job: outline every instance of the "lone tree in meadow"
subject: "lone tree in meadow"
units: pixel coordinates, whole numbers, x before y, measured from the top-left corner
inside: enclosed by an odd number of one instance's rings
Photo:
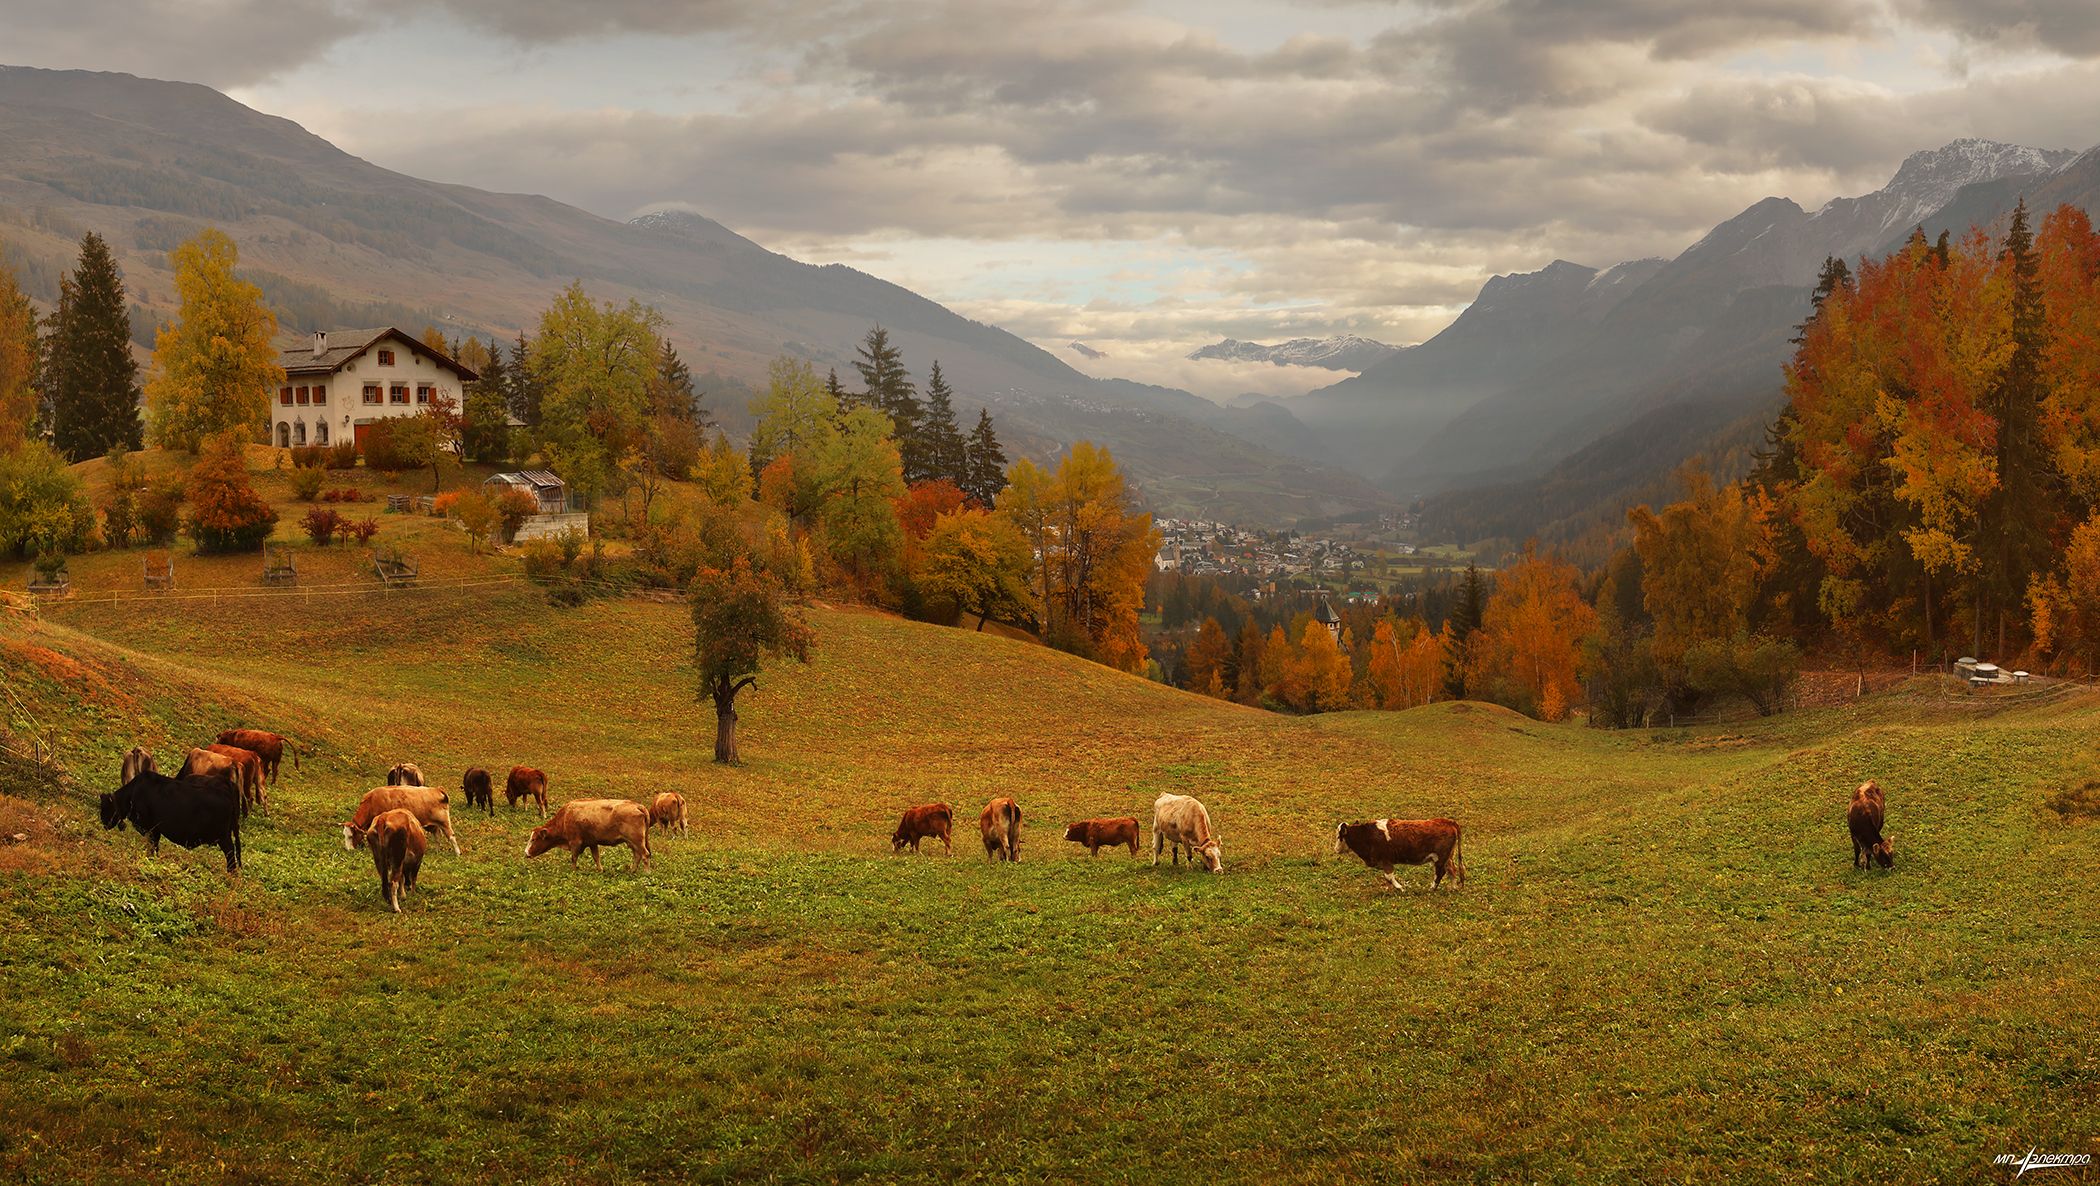
[[[691,589],[695,635],[695,660],[699,673],[701,694],[712,700],[717,714],[716,763],[738,764],[735,700],[739,693],[753,686],[765,661],[788,657],[806,664],[815,635],[799,612],[787,603],[783,587],[771,573],[753,567],[745,557],[736,557],[727,570],[706,568],[697,575]]]

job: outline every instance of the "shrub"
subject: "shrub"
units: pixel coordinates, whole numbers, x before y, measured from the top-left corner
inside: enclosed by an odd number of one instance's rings
[[[332,509],[316,506],[308,510],[300,522],[301,527],[316,545],[327,546],[338,533],[338,529],[345,521],[339,513]]]
[[[1684,660],[1688,686],[1703,695],[1738,695],[1750,701],[1760,716],[1770,716],[1784,709],[1799,675],[1800,655],[1793,642],[1758,635],[1738,634],[1732,638],[1700,641],[1687,649]]]
[[[494,503],[479,492],[462,492],[451,505],[451,511],[478,546],[487,539],[498,524],[498,516]]]
[[[119,487],[102,509],[104,539],[110,548],[123,548],[128,546],[140,528],[137,499],[130,488]]]
[[[562,546],[556,539],[543,536],[525,542],[522,549],[524,569],[527,576],[536,581],[549,581],[563,574],[565,567]]]
[[[294,497],[300,502],[313,502],[319,494],[325,479],[325,473],[321,468],[310,466],[302,466],[294,469],[291,475],[290,484]]]
[[[146,492],[139,500],[138,513],[138,530],[144,542],[165,546],[172,542],[180,524],[180,513],[185,494],[184,486],[171,480]]]
[[[508,487],[496,498],[495,507],[502,526],[502,537],[505,542],[511,541],[525,522],[538,513],[538,502],[535,496],[515,487]]]
[[[354,441],[345,441],[336,444],[329,449],[324,463],[326,468],[332,470],[346,470],[355,468],[358,458],[358,450]]]
[[[322,494],[321,501],[328,503],[356,503],[365,501],[365,495],[360,489],[353,487],[331,489]]]
[[[271,532],[279,516],[253,489],[249,481],[242,441],[237,433],[230,432],[217,435],[205,443],[201,458],[192,470],[186,495],[191,508],[187,530],[202,552],[257,550]]]
[[[38,555],[81,551],[88,545],[95,523],[95,513],[81,483],[58,454],[39,441],[30,441],[0,457],[0,554]]]
[[[307,468],[318,468],[325,465],[331,453],[330,447],[318,445],[291,446],[290,459],[294,469]]]
[[[444,492],[436,496],[433,501],[432,510],[435,515],[448,518],[453,517],[456,507],[467,492],[458,490]]]
[[[376,519],[368,517],[349,524],[350,533],[359,544],[367,544],[376,536],[380,529],[380,524]]]
[[[587,540],[585,533],[572,528],[565,528],[553,537],[560,549],[561,558],[564,569],[573,569]]]

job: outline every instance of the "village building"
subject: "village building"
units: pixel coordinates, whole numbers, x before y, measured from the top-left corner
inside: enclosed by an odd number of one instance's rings
[[[1339,644],[1342,620],[1331,607],[1326,597],[1321,596],[1313,613],[1314,620],[1326,628]]]
[[[271,441],[279,447],[326,446],[351,441],[362,447],[370,425],[384,419],[421,414],[441,399],[462,404],[465,385],[479,377],[475,372],[397,328],[330,330],[279,339],[279,363],[287,375],[272,401]]]

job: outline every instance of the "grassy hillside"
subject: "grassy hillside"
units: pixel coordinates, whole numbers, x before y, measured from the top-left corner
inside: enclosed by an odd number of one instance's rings
[[[766,674],[745,706],[742,769],[710,766],[711,719],[692,697],[681,605],[613,600],[562,611],[521,587],[341,597],[297,605],[195,601],[55,607],[40,621],[0,612],[4,712],[56,739],[70,788],[0,766],[0,872],[0,1172],[12,1181],[650,1181],[891,1179],[1977,1181],[1998,1151],[2094,1151],[2100,1090],[2094,830],[2044,802],[2100,773],[2100,698],[2083,692],[2006,707],[1909,688],[1843,713],[1805,713],[1743,731],[1616,735],[1535,723],[1481,704],[1294,720],[1192,697],[1012,640],[819,606],[813,663]],[[454,785],[465,764],[544,766],[556,799],[680,790],[691,803],[692,837],[657,841],[653,872],[522,858],[529,812],[458,818],[465,857],[434,849],[403,916],[382,912],[366,855],[343,852],[332,824],[401,758]],[[230,880],[211,850],[146,859],[136,834],[101,832],[91,802],[134,740],[166,752],[239,720],[291,733],[304,757],[247,833],[248,870]],[[1204,797],[1223,839],[1224,877],[1078,853],[1057,839],[1069,818],[1140,811],[1160,789]],[[1337,818],[1456,814],[1471,879],[1459,891],[1395,893],[1328,848]],[[886,836],[904,805],[942,797],[969,818],[995,794],[1015,794],[1028,814],[1020,865],[990,866],[967,830],[952,857],[890,855]],[[1852,872],[1841,805],[1868,774],[1889,787],[1894,874]]]

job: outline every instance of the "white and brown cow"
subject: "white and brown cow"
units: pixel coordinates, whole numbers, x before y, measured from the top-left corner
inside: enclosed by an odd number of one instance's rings
[[[1458,822],[1448,818],[1413,820],[1388,818],[1363,822],[1338,824],[1335,836],[1335,855],[1351,850],[1369,866],[1382,872],[1394,889],[1402,888],[1394,872],[1394,865],[1418,865],[1434,860],[1434,889],[1449,874],[1457,885],[1466,880],[1461,855],[1462,830]]]
[[[1152,864],[1156,866],[1163,848],[1170,842],[1174,845],[1173,861],[1179,865],[1182,849],[1187,848],[1192,865],[1200,854],[1206,870],[1212,873],[1223,873],[1221,847],[1212,832],[1210,818],[1204,804],[1191,797],[1162,792],[1155,801],[1153,809],[1154,850]]]
[[[390,768],[386,777],[386,786],[413,786],[420,787],[429,785],[419,766],[411,762],[400,762]]]
[[[371,789],[362,797],[351,820],[342,825],[345,850],[362,847],[365,833],[380,813],[403,808],[416,816],[426,831],[443,832],[458,856],[461,851],[450,820],[448,796],[442,789],[410,786],[390,786]]]

